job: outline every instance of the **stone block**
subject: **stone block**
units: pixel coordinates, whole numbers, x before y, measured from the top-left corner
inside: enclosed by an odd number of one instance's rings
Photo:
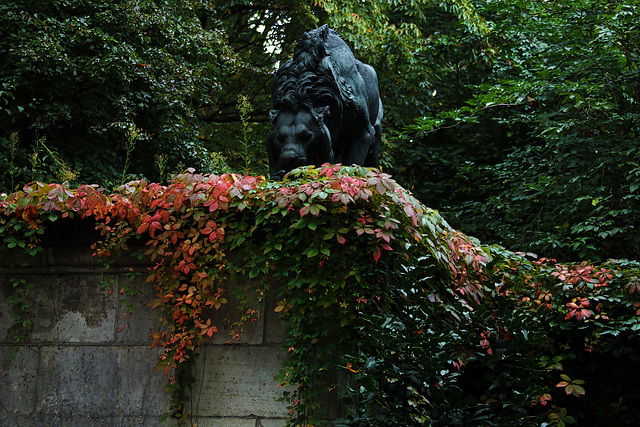
[[[159,352],[146,347],[72,346],[47,346],[42,348],[41,360],[38,372],[38,392],[36,406],[37,412],[42,414],[67,415],[74,418],[91,417],[111,417],[160,415],[166,411],[168,398],[163,390],[167,379],[154,369]]]
[[[246,304],[248,309],[254,309],[258,311],[261,309],[261,302],[263,293],[259,290],[259,282],[242,279],[228,279],[224,284],[225,294],[228,303],[221,306],[218,310],[212,309],[207,311],[206,316],[212,319],[212,323],[218,326],[219,333],[215,334],[211,342],[214,344],[248,344],[255,345],[262,344],[264,340],[264,313],[260,312],[254,316],[255,320],[247,322],[239,329],[234,324],[240,320],[240,313],[234,308],[241,305],[241,300],[237,297],[238,293],[242,293],[244,287],[248,294]],[[239,339],[233,340],[235,334],[239,334]]]
[[[282,427],[286,425],[286,418],[271,418],[249,417],[245,418],[231,417],[227,418],[215,417],[199,417],[195,419],[191,422],[197,422],[197,427]]]
[[[99,273],[105,271],[105,266],[109,265],[108,273],[113,274],[117,274],[132,268],[138,271],[146,271],[151,262],[148,257],[139,258],[135,255],[146,248],[132,246],[128,252],[107,257],[100,258],[95,256],[90,243],[85,243],[77,246],[47,246],[41,256],[40,263],[46,265],[47,271],[54,274],[63,273]]]
[[[197,380],[193,387],[191,398],[194,404],[198,403],[196,414],[204,414],[208,416],[229,417],[285,417],[287,413],[286,403],[277,401],[282,395],[282,389],[277,387],[277,383],[274,379],[287,356],[285,350],[277,347],[255,346],[207,346],[201,353],[195,375]]]
[[[170,402],[164,390],[168,378],[154,370],[162,348],[151,349],[150,333],[160,330],[157,319],[158,311],[147,307],[155,294],[154,285],[146,282],[146,261],[120,256],[103,277],[101,265],[87,247],[48,247],[44,253],[29,259],[31,266],[10,270],[6,268],[0,273],[0,363],[0,379],[5,385],[0,387],[0,426],[146,426],[177,426],[177,420],[160,421]],[[244,287],[255,291],[249,304],[257,309],[263,296],[258,283],[237,277],[225,284],[229,304],[208,313],[221,330],[206,346],[196,350],[201,353],[193,376],[198,380],[191,390],[192,400],[188,403],[200,426],[239,427],[274,427],[286,425],[287,403],[277,401],[283,395],[274,378],[288,354],[275,344],[282,341],[283,333],[278,316],[273,310],[277,300],[268,295],[265,311],[253,321],[246,324],[240,334],[241,339],[230,345],[223,345],[231,338],[233,322],[238,320],[238,313],[228,310],[238,304],[233,291]],[[21,277],[34,285],[29,294],[30,307],[25,316],[33,323],[18,356],[7,365],[14,338],[7,335],[15,308],[7,302],[13,291],[9,277]],[[134,297],[119,292],[129,282],[128,271],[140,271],[129,288],[138,290]],[[123,303],[131,302],[135,308],[131,314],[123,316]],[[9,266],[14,261],[5,259],[1,262]]]
[[[0,343],[12,343],[14,340],[9,335],[9,331],[14,322],[12,319],[14,309],[8,300],[12,292],[12,285],[10,284],[8,276],[0,275]]]
[[[27,285],[32,285],[28,297],[29,309],[20,315],[32,322],[27,339],[30,343],[88,342],[88,343],[113,341],[118,301],[114,291],[117,285],[117,279],[108,287],[103,286],[101,274],[69,275],[43,275],[23,274],[19,278],[26,280]],[[10,280],[10,276],[2,275],[0,279],[0,342],[13,342],[13,337],[8,336],[9,330],[13,324],[12,315],[16,314],[16,308],[7,301],[14,293]]]
[[[131,416],[105,417],[93,416],[89,417],[83,416],[71,416],[67,414],[37,414],[33,416],[9,415],[0,411],[0,425],[4,427],[40,427],[44,426],[59,427],[178,427],[177,420],[170,420],[162,421],[160,416],[156,416],[130,417]]]
[[[136,295],[121,294],[120,289],[131,280],[127,277],[120,274],[118,282],[119,286],[118,293],[119,303],[117,317],[116,342],[122,344],[151,345],[152,341],[150,337],[152,333],[161,331],[158,318],[159,314],[159,309],[152,309],[149,304],[155,296],[154,284],[145,282],[146,277],[144,274],[134,279],[129,286],[136,291]]]
[[[261,419],[257,420],[256,427],[283,427],[286,425],[287,419],[285,418],[264,418],[266,419]]]
[[[19,268],[23,265],[23,268],[27,267],[33,269],[38,269],[46,264],[46,252],[39,252],[33,256],[30,256],[25,253],[23,249],[11,249],[9,250],[4,250],[0,252],[0,268],[2,268],[2,273],[8,275],[12,274],[12,267]]]
[[[152,415],[156,416],[164,414],[167,410],[170,397],[164,392],[168,379],[162,372],[156,371],[156,366],[162,349],[152,349],[148,346],[133,346],[123,348],[118,346],[118,365],[119,383],[117,408],[122,414],[140,416]]]
[[[93,251],[89,244],[81,246],[65,247],[46,247],[45,252],[46,260],[49,267],[57,270],[65,267],[76,272],[99,272],[104,269],[104,265],[99,258],[93,256]]]
[[[13,345],[2,345],[0,349],[0,381],[2,385],[0,387],[0,415],[5,416],[7,420],[19,415],[28,415],[33,413],[36,403],[37,381],[36,375],[38,370],[39,351],[37,347],[23,346],[19,348],[19,352],[12,358]],[[0,425],[10,425],[10,424],[2,422]]]
[[[32,328],[30,336],[30,342],[66,343],[89,343],[110,342],[114,339],[116,316],[118,305],[117,296],[113,293],[117,286],[117,282],[105,287],[101,284],[102,277],[98,275],[53,275],[51,276],[31,276],[27,278],[34,286],[30,293],[31,305],[28,315],[32,322]]]
[[[265,344],[275,344],[282,343],[285,338],[284,325],[279,313],[275,312],[275,309],[277,305],[277,289],[271,289],[267,297],[264,316],[265,318],[265,329],[264,340]]]
[[[262,344],[264,339],[264,318],[261,314],[254,322],[247,323],[239,328],[233,324],[239,320],[239,313],[229,308],[234,306],[234,302],[230,300],[230,303],[222,305],[219,310],[212,309],[207,311],[204,317],[212,319],[212,323],[218,327],[218,331],[209,342],[216,345],[230,344],[234,345],[243,344],[248,344],[253,345]],[[233,338],[237,333],[237,339]]]
[[[192,424],[196,422],[198,427],[256,427],[257,421],[255,417],[243,418],[231,417],[227,418],[213,417],[199,417],[196,419],[192,420]]]

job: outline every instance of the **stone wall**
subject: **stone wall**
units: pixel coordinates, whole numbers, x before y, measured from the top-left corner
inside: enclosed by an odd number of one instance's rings
[[[153,296],[152,286],[144,281],[146,266],[139,263],[131,270],[126,267],[132,260],[118,260],[106,271],[92,256],[88,246],[50,247],[29,261],[29,266],[10,269],[10,265],[25,255],[11,254],[0,259],[0,411],[0,426],[177,426],[176,420],[160,420],[169,405],[164,389],[168,378],[154,369],[161,350],[150,348],[150,333],[156,330],[157,314],[146,306]],[[239,343],[228,344],[224,331],[201,350],[195,375],[197,379],[188,406],[198,427],[275,427],[285,425],[286,404],[276,400],[282,396],[274,378],[287,354],[278,343],[282,338],[282,330],[272,309],[268,308],[264,317],[246,328]],[[33,323],[26,339],[20,343],[17,354],[12,360],[13,338],[9,333],[13,306],[7,302],[11,291],[10,277],[21,277],[34,286],[31,290],[29,316]],[[132,272],[142,273],[132,283],[138,294],[133,297],[120,293],[124,283],[128,283]],[[137,308],[127,316],[123,308],[127,300]]]

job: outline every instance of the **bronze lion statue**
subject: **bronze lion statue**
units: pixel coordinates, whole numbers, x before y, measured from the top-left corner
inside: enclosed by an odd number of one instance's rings
[[[341,162],[346,165],[354,164],[371,167],[377,166],[378,154],[381,138],[382,105],[379,94],[377,74],[372,67],[357,60],[347,45],[335,30],[324,25],[319,28],[305,33],[296,46],[293,57],[278,69],[275,75],[272,91],[272,108],[269,113],[271,125],[266,141],[271,178],[280,180],[289,171],[299,166]]]

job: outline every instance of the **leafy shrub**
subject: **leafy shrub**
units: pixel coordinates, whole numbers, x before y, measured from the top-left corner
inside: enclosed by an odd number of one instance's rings
[[[326,165],[293,170],[284,182],[276,183],[252,176],[180,174],[168,186],[140,181],[125,183],[108,196],[98,187],[83,185],[72,191],[67,185],[35,183],[14,194],[0,196],[0,234],[6,248],[21,248],[31,255],[41,250],[41,237],[51,222],[67,217],[95,219],[101,238],[93,245],[97,256],[132,252],[153,262],[148,277],[157,294],[150,304],[158,309],[164,326],[152,335],[153,344],[165,348],[157,366],[168,375],[174,414],[186,420],[185,400],[197,347],[219,332],[208,313],[232,302],[239,319],[229,339],[234,340],[244,324],[262,316],[266,292],[277,292],[276,310],[284,321],[289,358],[278,377],[290,407],[290,425],[314,425],[331,416],[319,401],[328,391],[342,397],[346,408],[342,425],[482,425],[595,423],[639,421],[635,372],[640,324],[640,263],[614,260],[599,265],[558,263],[547,259],[535,260],[494,247],[484,249],[478,242],[450,228],[437,212],[425,207],[387,175],[363,168]],[[224,282],[233,275],[255,279],[236,295],[229,295]],[[29,285],[16,280],[14,304],[23,309]],[[16,318],[27,329],[27,320]]]
[[[576,265],[559,264],[551,260],[530,261],[519,255],[493,248],[492,274],[483,289],[485,297],[480,305],[469,305],[451,295],[434,298],[427,265],[402,266],[393,274],[396,279],[386,292],[389,303],[372,307],[362,313],[358,350],[347,354],[343,368],[351,374],[350,394],[356,408],[355,413],[342,421],[343,425],[365,426],[402,425],[562,425],[570,423],[581,425],[634,425],[640,420],[638,381],[638,372],[633,368],[638,362],[640,300],[638,278],[640,262],[612,261],[595,266],[584,262]]]

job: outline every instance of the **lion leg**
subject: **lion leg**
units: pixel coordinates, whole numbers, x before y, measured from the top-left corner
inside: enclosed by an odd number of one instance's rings
[[[374,139],[375,131],[372,125],[365,126],[361,134],[346,142],[349,149],[344,151],[342,161],[343,165],[350,165],[354,164],[367,166],[366,162],[369,158]],[[377,148],[375,153],[376,161],[377,159]]]
[[[379,144],[374,142],[370,147],[367,153],[366,158],[363,164],[363,166],[368,167],[377,167],[378,165],[378,156]]]
[[[367,167],[378,167],[378,158],[379,148],[381,144],[381,126],[378,121],[373,127],[374,131],[373,141],[368,151],[365,161],[363,165]]]

